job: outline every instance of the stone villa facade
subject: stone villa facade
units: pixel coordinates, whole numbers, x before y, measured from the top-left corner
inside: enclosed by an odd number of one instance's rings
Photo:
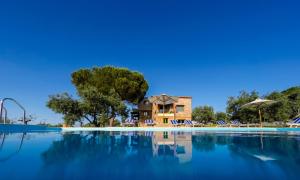
[[[191,120],[192,116],[192,97],[188,96],[169,96],[165,94],[161,94],[163,95],[156,96],[152,96],[148,98],[146,98],[138,104],[139,120],[139,125],[142,126],[146,126],[145,121],[145,120],[150,119],[151,119],[155,122],[155,126],[164,127],[172,126],[171,121],[172,120],[177,120],[178,123],[184,123],[185,120]]]

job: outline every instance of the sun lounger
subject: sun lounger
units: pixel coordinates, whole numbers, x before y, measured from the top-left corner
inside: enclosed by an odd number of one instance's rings
[[[300,126],[300,117],[297,117],[299,118],[295,118],[292,122],[290,122],[286,124],[290,127],[295,127],[293,126],[298,127]]]
[[[178,120],[171,120],[171,124],[174,126],[178,126],[179,125],[177,121]]]
[[[202,123],[200,123],[196,121],[192,121],[193,125],[193,127],[201,127],[205,125]]]
[[[135,121],[130,119],[125,120],[125,123],[122,125],[127,126],[135,126]]]
[[[232,126],[239,127],[240,127],[241,123],[240,124],[239,120],[233,120],[232,122],[231,120],[230,127]]]
[[[184,123],[186,126],[194,126],[192,121],[190,120],[185,120]]]
[[[216,122],[218,127],[223,127],[227,126],[227,123],[223,120],[219,120],[217,121]]]
[[[151,119],[147,119],[146,121],[145,119],[145,124],[148,126],[154,126],[155,124],[153,120]]]
[[[261,125],[257,123],[249,123],[251,124],[246,124],[246,127],[260,127]]]

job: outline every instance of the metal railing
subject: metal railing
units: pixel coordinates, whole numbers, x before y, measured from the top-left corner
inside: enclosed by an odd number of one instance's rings
[[[5,125],[7,118],[7,109],[5,109],[4,104],[6,101],[10,101],[15,103],[23,112],[23,120],[22,120],[25,125],[27,125],[28,121],[26,119],[26,111],[25,109],[19,102],[12,98],[4,98],[0,100],[0,119],[2,120],[3,115],[3,111],[5,114],[4,121],[3,121]]]
[[[3,123],[6,124],[7,118],[7,110],[4,106],[3,108],[4,116]],[[2,121],[2,117],[1,115],[0,121]]]

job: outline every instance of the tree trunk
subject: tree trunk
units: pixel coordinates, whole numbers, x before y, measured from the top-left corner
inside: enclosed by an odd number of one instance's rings
[[[110,118],[109,122],[109,126],[112,127],[113,127],[114,118]]]
[[[98,125],[96,121],[93,121],[93,124],[96,128]]]
[[[94,115],[92,123],[95,127],[98,127],[97,119],[98,118]]]

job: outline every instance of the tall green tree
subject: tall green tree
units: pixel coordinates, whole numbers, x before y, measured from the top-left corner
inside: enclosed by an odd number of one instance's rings
[[[98,67],[90,69],[82,69],[73,73],[72,76],[72,82],[75,86],[80,96],[85,96],[81,93],[89,87],[93,87],[99,92],[105,95],[113,96],[117,96],[119,98],[123,101],[127,101],[129,103],[137,104],[143,99],[148,89],[148,84],[144,78],[142,74],[123,68],[117,68],[109,66],[104,66],[106,67],[98,68]]]
[[[195,108],[194,107],[192,114],[192,119],[199,122],[203,123],[207,123],[215,120],[215,116],[213,107],[209,106],[199,106]]]
[[[70,95],[66,93],[61,93],[63,94],[52,95],[49,97],[50,99],[47,103],[47,107],[51,109],[55,112],[61,114],[63,114],[63,118],[66,125],[70,126],[74,125],[75,122],[80,120],[84,117],[83,112],[80,106],[80,102],[77,100],[73,99]]]
[[[273,92],[271,93],[265,97],[267,99],[276,101],[276,103],[270,105],[265,108],[264,107],[264,112],[263,117],[266,121],[270,122],[279,121],[287,122],[290,118],[290,116],[292,113],[292,109],[291,109],[288,97],[283,94],[284,93],[277,92]]]
[[[277,121],[281,121],[286,122],[289,120],[294,118],[300,114],[300,87],[292,87],[279,93],[275,91],[264,96],[265,99],[273,100],[277,102],[268,106],[262,107],[263,121],[272,122]],[[239,96],[235,97],[229,97],[227,104],[227,113],[230,113],[232,115],[232,119],[238,119],[243,122],[253,122],[257,121],[258,117],[257,113],[257,109],[249,108],[240,108],[245,104],[254,100],[259,97],[258,93],[254,91],[249,93],[242,91]]]
[[[123,68],[117,68],[109,66],[97,67],[90,69],[81,69],[73,73],[72,74],[72,82],[76,89],[79,99],[77,100],[73,99],[69,94],[61,94],[50,96],[47,106],[54,111],[64,115],[64,121],[69,125],[71,125],[78,121],[86,120],[94,126],[103,126],[109,124],[111,127],[117,116],[128,117],[128,105],[136,105],[143,99],[148,89],[148,84],[142,74]]]
[[[284,95],[288,98],[288,102],[291,109],[290,118],[293,118],[297,116],[300,116],[300,86],[296,86],[294,87],[288,88],[288,89],[281,92]]]
[[[241,91],[238,97],[229,97],[227,103],[227,107],[226,109],[227,113],[231,115],[231,120],[233,120],[237,119],[244,123],[249,123],[256,122],[258,119],[257,109],[247,108],[242,108],[243,105],[252,101],[253,101],[259,97],[258,93],[255,91],[253,91],[249,93],[245,91]]]
[[[223,112],[216,112],[215,115],[216,120],[223,120],[227,121],[228,119],[227,114]]]

